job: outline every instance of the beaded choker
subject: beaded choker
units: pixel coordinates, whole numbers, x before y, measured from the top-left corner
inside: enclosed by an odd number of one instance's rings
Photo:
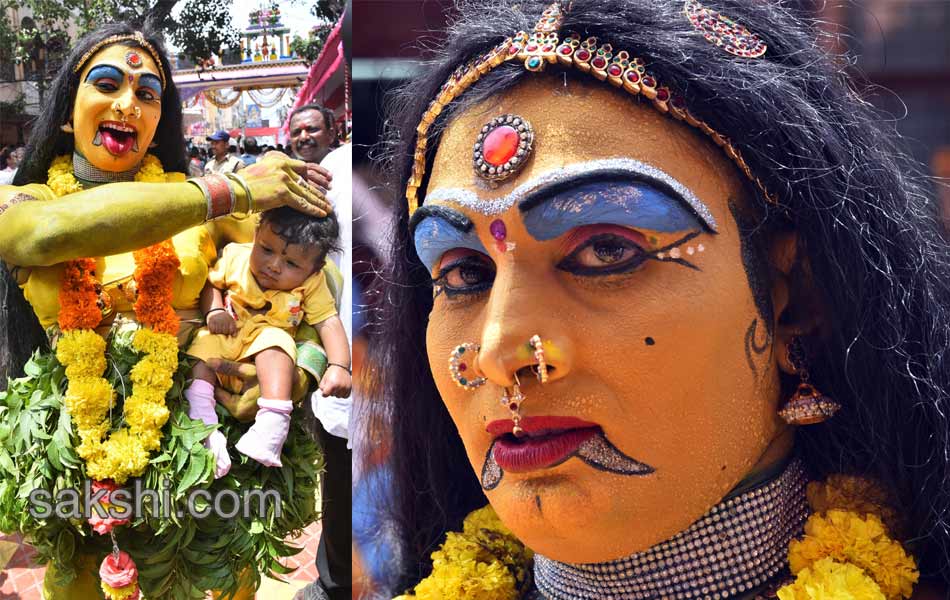
[[[674,600],[709,598],[717,600],[754,592],[777,576],[787,564],[789,542],[801,533],[808,512],[805,491],[807,480],[801,461],[795,458],[778,477],[761,486],[728,499],[715,506],[685,531],[643,552],[610,562],[591,564],[567,564],[535,554],[534,575],[539,593],[548,600],[572,600],[620,598],[627,600],[667,599]]]
[[[73,173],[77,179],[86,183],[95,184],[133,181],[140,168],[141,164],[133,169],[125,171],[119,172],[106,171],[98,168],[92,164],[78,152],[73,152]]]

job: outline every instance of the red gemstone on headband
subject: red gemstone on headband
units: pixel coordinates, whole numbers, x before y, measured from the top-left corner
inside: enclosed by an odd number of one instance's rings
[[[526,52],[533,52],[537,51],[538,47],[536,44],[531,44],[526,47]]]
[[[612,64],[607,71],[610,76],[616,77],[620,76],[622,72],[622,68],[616,64]]]
[[[655,79],[653,77],[649,76],[644,76],[643,81],[644,84],[649,87],[655,87],[656,83]]]
[[[631,70],[626,73],[626,79],[630,82],[635,83],[639,82],[640,78],[639,74],[636,70]]]
[[[658,90],[656,96],[657,100],[663,101],[667,101],[670,97],[670,92],[666,89],[662,88]]]
[[[467,370],[467,365],[464,363],[460,363],[458,367],[459,372],[463,372]]]
[[[587,49],[581,49],[575,54],[575,58],[582,61],[586,61],[590,58],[591,54]]]
[[[594,68],[601,69],[605,67],[607,63],[606,59],[602,56],[598,56],[591,63]]]
[[[570,54],[572,50],[571,46],[567,45],[562,45],[558,50],[559,53],[563,55],[568,55]]]
[[[520,142],[520,137],[517,131],[511,126],[506,125],[495,128],[485,137],[482,148],[482,153],[486,162],[494,166],[502,166],[515,156]]]

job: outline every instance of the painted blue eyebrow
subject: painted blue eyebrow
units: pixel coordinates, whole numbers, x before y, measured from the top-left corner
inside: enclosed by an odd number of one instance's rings
[[[423,216],[415,225],[413,235],[416,252],[423,264],[432,274],[439,260],[446,252],[458,248],[465,248],[486,254],[488,253],[472,227],[465,228],[457,221],[434,214],[427,216]],[[440,207],[444,210],[452,210],[444,207]]]
[[[112,79],[121,82],[124,78],[124,73],[117,67],[110,65],[98,65],[90,70],[85,80],[86,81],[96,80],[102,78]]]
[[[555,239],[577,227],[598,224],[613,224],[666,233],[706,229],[692,212],[688,211],[681,202],[663,191],[649,184],[624,178],[613,177],[583,180],[575,183],[567,182],[562,186],[526,200],[521,206],[526,229],[536,240],[543,241]]]
[[[139,79],[139,85],[147,87],[156,92],[159,97],[161,96],[163,92],[160,80],[157,76],[149,73],[143,73]]]

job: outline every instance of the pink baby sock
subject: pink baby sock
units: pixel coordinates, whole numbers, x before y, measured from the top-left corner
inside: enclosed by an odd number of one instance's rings
[[[258,462],[267,466],[282,466],[280,459],[281,450],[289,432],[290,420],[293,405],[290,400],[279,400],[260,398],[257,403],[259,408],[253,425],[241,438],[236,445],[237,450]]]
[[[196,379],[186,389],[184,393],[189,403],[189,417],[193,419],[199,419],[207,425],[213,425],[219,422],[215,409],[214,386],[210,383],[203,380]],[[214,456],[216,461],[215,474],[216,479],[225,475],[230,471],[231,461],[227,449],[227,441],[221,431],[215,429],[204,441],[205,447],[209,449]]]

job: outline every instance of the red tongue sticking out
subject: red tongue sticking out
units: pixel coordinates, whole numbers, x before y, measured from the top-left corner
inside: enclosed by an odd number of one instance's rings
[[[123,133],[107,128],[100,129],[103,143],[106,148],[111,154],[119,156],[127,152],[132,148],[134,141],[134,134]]]

